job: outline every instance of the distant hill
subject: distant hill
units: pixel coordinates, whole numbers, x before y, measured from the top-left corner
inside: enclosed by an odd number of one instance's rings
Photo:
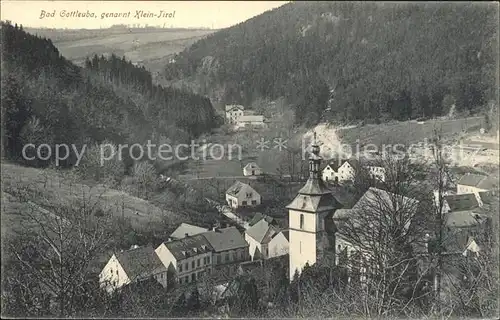
[[[64,143],[68,145],[74,144],[80,148],[84,144],[100,143],[106,140],[116,143],[137,143],[144,144],[150,139],[154,144],[161,141],[186,142],[202,133],[209,131],[218,124],[215,112],[210,102],[207,98],[181,90],[153,85],[151,74],[143,67],[134,66],[131,62],[113,55],[106,57],[97,55],[87,61],[84,68],[78,67],[63,57],[50,39],[37,37],[25,32],[21,27],[2,22],[2,123],[3,151],[8,158],[17,159],[21,157],[22,146],[27,143],[56,145]],[[71,165],[76,160],[71,156],[62,164]],[[41,163],[29,163],[33,165],[47,165],[51,160]]]
[[[309,126],[322,120],[344,122],[359,120],[375,122],[393,119],[402,120],[446,114],[454,103],[459,113],[475,113],[496,97],[495,79],[498,24],[497,17],[498,7],[492,3],[372,3],[350,2],[297,2],[290,3],[229,28],[221,30],[198,41],[175,57],[176,62],[165,66],[165,76],[174,83],[190,83],[200,94],[208,94],[214,104],[237,103],[248,105],[261,98],[275,99],[284,96],[299,116],[296,121]]]
[[[145,66],[145,68],[153,73],[154,80],[162,80],[156,79],[157,71],[162,70],[164,65],[170,61],[174,54],[181,51],[198,40],[216,31],[217,30],[178,28],[130,28],[123,26],[117,26],[105,29],[52,29],[26,28],[25,31],[41,37],[50,38],[63,56],[78,65],[82,66],[86,57],[96,55],[111,55],[124,56],[131,61]]]

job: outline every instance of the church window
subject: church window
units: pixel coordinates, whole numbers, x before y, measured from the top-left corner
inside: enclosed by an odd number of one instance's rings
[[[304,227],[304,216],[302,213],[300,216],[300,229],[303,229]]]

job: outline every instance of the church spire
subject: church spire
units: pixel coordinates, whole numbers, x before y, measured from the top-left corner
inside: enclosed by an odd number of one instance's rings
[[[321,181],[320,170],[321,158],[319,154],[320,152],[320,148],[318,144],[317,139],[316,133],[314,130],[313,134],[313,138],[312,149],[311,154],[309,158],[309,175],[310,179],[320,179]]]

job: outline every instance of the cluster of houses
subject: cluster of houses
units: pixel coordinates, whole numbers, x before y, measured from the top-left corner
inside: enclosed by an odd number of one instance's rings
[[[228,277],[236,274],[245,262],[267,259],[288,254],[288,232],[279,228],[272,218],[258,213],[250,223],[250,227],[242,234],[236,227],[216,228],[209,230],[205,228],[183,223],[171,234],[168,240],[162,243],[155,249],[150,246],[133,246],[128,250],[114,253],[100,273],[99,278],[101,286],[110,292],[129,284],[145,280],[154,279],[164,287],[167,287],[190,284],[211,274],[222,274]]]
[[[231,275],[253,264],[262,266],[262,260],[288,256],[290,282],[296,273],[300,273],[306,264],[313,265],[325,257],[333,255],[336,264],[345,263],[354,253],[364,253],[358,244],[351,243],[346,226],[350,219],[367,213],[367,206],[385,207],[396,211],[404,207],[419,211],[419,201],[408,196],[403,197],[377,188],[370,188],[351,206],[342,203],[327,185],[327,181],[344,181],[352,179],[361,165],[350,158],[337,165],[329,163],[322,170],[318,144],[314,143],[309,160],[309,178],[288,206],[288,228],[280,228],[273,218],[258,213],[242,233],[235,227],[207,229],[183,223],[171,234],[170,238],[155,249],[151,247],[136,247],[113,255],[100,274],[101,283],[111,289],[120,287],[131,282],[152,277],[163,286],[189,284],[207,275],[221,272]],[[498,200],[497,185],[490,177],[469,174],[462,177],[457,184],[457,193],[444,195],[444,207],[447,241],[444,245],[447,254],[456,255],[480,254],[481,244],[476,237],[478,231],[482,229],[489,218],[482,209],[487,204]],[[226,191],[226,202],[232,208],[243,206],[255,206],[261,204],[261,197],[250,185],[237,181]],[[365,169],[375,177],[384,181],[386,172],[376,165],[366,164]],[[429,244],[433,237],[427,236],[423,240],[423,255],[430,255]],[[247,167],[255,175],[259,170],[251,165]],[[409,228],[413,221],[407,221],[403,228]]]
[[[225,113],[226,123],[233,125],[235,129],[240,129],[253,127],[257,128],[261,128],[265,126],[265,120],[263,115],[254,114],[256,113],[251,110],[245,110],[243,105],[225,105]]]
[[[374,161],[365,161],[364,160],[362,164],[358,159],[353,158],[347,159],[335,161],[328,163],[322,170],[322,177],[323,181],[328,182],[337,182],[335,183],[350,181],[354,180],[356,173],[362,168],[373,178],[381,181],[385,181],[385,168],[381,165]]]

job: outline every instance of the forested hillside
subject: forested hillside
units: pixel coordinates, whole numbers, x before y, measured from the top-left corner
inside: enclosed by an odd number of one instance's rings
[[[113,56],[107,58],[95,56],[87,61],[85,68],[77,67],[63,57],[49,39],[37,37],[23,31],[22,27],[2,22],[2,136],[5,137],[2,147],[6,156],[15,159],[20,157],[23,145],[27,143],[55,145],[59,144],[76,145],[80,151],[83,144],[101,143],[105,140],[117,143],[146,143],[149,138],[154,144],[162,141],[185,142],[218,125],[210,99],[180,90],[153,85],[150,73],[143,68],[139,68],[126,61]],[[74,163],[74,153],[62,165],[70,165]],[[31,165],[47,165],[50,160],[41,163],[34,161]]]
[[[178,55],[175,63],[167,65],[164,73],[173,81],[181,79],[195,84],[199,91],[219,100],[212,102],[249,104],[259,98],[274,99],[283,95],[294,108],[299,122],[312,125],[321,119],[338,121],[403,119],[425,117],[446,114],[454,103],[458,112],[475,113],[496,96],[495,80],[497,41],[497,8],[494,4],[446,3],[414,3],[300,2],[285,5],[227,29],[222,30],[199,41]]]

